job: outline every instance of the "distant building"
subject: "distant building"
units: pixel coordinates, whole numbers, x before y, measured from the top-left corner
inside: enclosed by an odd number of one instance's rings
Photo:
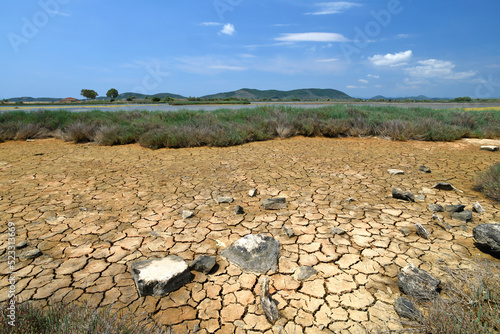
[[[62,103],[68,103],[77,102],[81,102],[80,100],[70,97],[63,99],[57,102]]]

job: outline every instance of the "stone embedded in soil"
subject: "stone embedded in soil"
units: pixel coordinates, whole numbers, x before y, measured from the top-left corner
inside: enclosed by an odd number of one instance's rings
[[[238,215],[243,214],[245,213],[243,207],[242,207],[238,205],[239,206],[236,206],[233,212],[234,212],[234,214]]]
[[[22,241],[15,245],[16,250],[17,249],[21,249],[24,248],[28,246],[28,244],[26,240]]]
[[[425,239],[429,239],[431,235],[430,234],[425,227],[423,227],[420,223],[416,223],[415,226],[417,235]]]
[[[422,313],[415,305],[412,301],[405,297],[398,297],[395,302],[395,310],[400,317],[410,319],[408,320],[418,321],[422,318],[423,314]]]
[[[270,198],[263,201],[262,204],[265,210],[278,210],[285,209],[287,206],[286,199],[284,198]]]
[[[208,274],[213,268],[216,264],[216,258],[213,256],[211,256],[202,255],[190,262],[188,266],[189,266],[190,270],[191,270]]]
[[[392,190],[392,194],[393,198],[399,199],[412,202],[415,202],[415,198],[413,194],[400,188],[393,188]]]
[[[216,201],[220,204],[225,203],[232,203],[234,201],[233,197],[217,197]]]
[[[439,284],[440,286],[441,281],[423,270],[418,268],[409,262],[406,267],[404,267],[398,277],[398,285],[401,291],[407,295],[419,299],[430,299],[437,295],[437,291]]]
[[[423,165],[421,165],[418,170],[421,172],[426,173],[431,173],[431,169],[430,168]]]
[[[261,305],[264,311],[265,316],[270,323],[273,324],[277,321],[278,317],[278,310],[276,305],[270,295],[269,290],[268,278],[265,275],[260,282],[260,297]]]
[[[282,228],[286,235],[290,238],[294,237],[295,235],[294,231],[289,227],[285,226],[282,227],[284,228]]]
[[[453,212],[451,213],[451,217],[454,219],[463,221],[464,222],[470,222],[473,220],[472,211],[468,210],[465,210],[461,212]]]
[[[473,236],[477,243],[481,245],[489,247],[492,250],[496,252],[500,252],[500,222],[495,224],[481,224],[473,229]]]
[[[302,266],[298,268],[294,274],[294,276],[298,281],[302,281],[306,280],[317,273],[316,269],[312,268],[314,267],[306,266]]]
[[[250,234],[238,240],[220,254],[229,261],[229,262],[236,265],[246,272],[260,273],[264,274],[271,270],[276,270],[277,268],[280,251],[280,243],[273,238],[265,235],[258,235]]]
[[[452,190],[456,190],[456,188],[452,185],[450,183],[444,182],[438,182],[433,186],[431,187],[440,190],[450,191]]]
[[[194,216],[194,212],[187,210],[183,210],[182,213],[183,218],[185,219],[192,218]]]
[[[459,204],[457,205],[447,205],[445,206],[445,210],[448,212],[463,212],[465,208],[465,205]]]
[[[387,172],[391,175],[402,175],[406,173],[402,170],[396,169],[388,169]]]
[[[445,210],[443,206],[439,204],[430,204],[429,207],[430,210],[434,212],[444,212]]]
[[[22,259],[34,259],[42,255],[42,251],[40,249],[36,248],[35,249],[29,250],[24,252],[20,254],[19,258]]]
[[[175,255],[171,255],[161,259],[152,259],[133,262],[130,267],[131,272],[140,296],[151,296],[160,297],[170,292],[178,289],[191,280],[191,274],[188,265],[185,260],[180,257]]]
[[[257,189],[250,189],[248,193],[250,197],[255,197],[258,193]]]
[[[474,204],[473,202],[473,210],[477,213],[482,213],[486,212],[485,210],[479,202],[475,202]]]
[[[336,227],[332,227],[330,231],[332,234],[337,235],[342,235],[347,233],[344,229]]]
[[[484,150],[493,152],[495,151],[499,151],[499,147],[498,146],[488,145],[484,145],[480,147],[480,150]]]

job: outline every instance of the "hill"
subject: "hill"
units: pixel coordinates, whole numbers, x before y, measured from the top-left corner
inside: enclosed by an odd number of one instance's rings
[[[340,91],[333,89],[300,89],[288,91],[272,90],[261,90],[244,88],[240,90],[203,96],[202,99],[212,99],[217,98],[221,99],[234,98],[245,98],[251,100],[261,100],[265,99],[272,100],[274,99],[279,100],[290,100],[294,99],[309,100],[315,100],[336,99],[347,100],[352,98],[350,96]]]
[[[431,98],[423,95],[406,97],[385,97],[381,95],[378,95],[373,97],[369,100],[382,100],[403,101],[409,101],[407,100],[414,101],[431,101],[446,100],[450,100],[447,98]]]
[[[26,97],[17,97],[8,99],[9,101],[10,102],[26,102],[24,103],[31,102],[56,102],[61,100],[61,98],[50,98],[44,97],[40,98]]]

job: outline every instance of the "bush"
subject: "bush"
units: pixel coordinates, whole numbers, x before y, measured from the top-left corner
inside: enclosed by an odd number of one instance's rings
[[[96,131],[96,126],[83,123],[84,122],[78,122],[73,124],[72,124],[66,128],[64,132],[65,134],[65,139],[68,141],[72,141],[76,143],[80,143],[93,141]]]
[[[500,202],[500,162],[490,167],[490,169],[480,174],[476,179],[476,184],[474,189],[483,193],[490,198],[497,202]]]
[[[156,97],[152,97],[152,102],[159,102],[162,100],[160,98],[155,96]]]
[[[447,273],[448,280],[445,284],[441,293],[444,297],[439,296],[424,307],[424,317],[421,324],[415,324],[411,326],[421,333],[444,334],[452,333],[483,334],[498,333],[500,329],[500,265],[489,261],[477,260],[470,269],[444,269]]]
[[[42,310],[26,302],[16,305],[16,326],[12,327],[7,323],[11,320],[6,316],[9,312],[7,302],[0,308],[0,333],[16,333],[23,334],[27,333],[48,334],[56,333],[65,334],[81,334],[94,333],[113,334],[117,333],[124,334],[158,334],[167,333],[167,330],[154,323],[147,317],[143,316],[143,320],[139,321],[130,314],[119,314],[119,312],[113,312],[111,308],[91,309],[87,307],[72,305],[63,305],[59,302],[46,310]]]

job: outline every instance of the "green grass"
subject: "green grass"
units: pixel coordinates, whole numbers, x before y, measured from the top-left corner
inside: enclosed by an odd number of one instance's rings
[[[110,308],[93,309],[85,306],[69,305],[63,305],[59,303],[45,310],[33,306],[28,302],[16,305],[15,318],[15,326],[8,325],[12,319],[8,317],[9,313],[6,302],[0,309],[0,333],[33,334],[88,334],[92,333],[109,334],[157,334],[168,333],[169,329],[163,328],[153,322],[147,316],[142,320],[137,318],[131,314],[117,313]]]
[[[475,190],[480,191],[490,198],[500,203],[500,161],[490,167],[490,168],[477,176],[476,181]]]
[[[134,143],[155,149],[165,147],[176,148],[202,146],[226,146],[237,145],[249,142],[291,137],[296,135],[309,136],[341,137],[348,136],[378,136],[402,140],[451,141],[466,137],[483,138],[500,138],[500,110],[476,111],[464,111],[460,109],[438,110],[426,108],[406,108],[394,106],[357,106],[340,104],[317,108],[296,108],[289,106],[278,106],[268,105],[255,108],[235,109],[221,109],[211,112],[183,110],[174,112],[144,111],[105,111],[71,112],[63,110],[41,110],[29,112],[17,111],[0,113],[0,141],[11,140],[21,140],[54,136],[75,142],[85,142],[92,141],[102,145],[116,145]]]

